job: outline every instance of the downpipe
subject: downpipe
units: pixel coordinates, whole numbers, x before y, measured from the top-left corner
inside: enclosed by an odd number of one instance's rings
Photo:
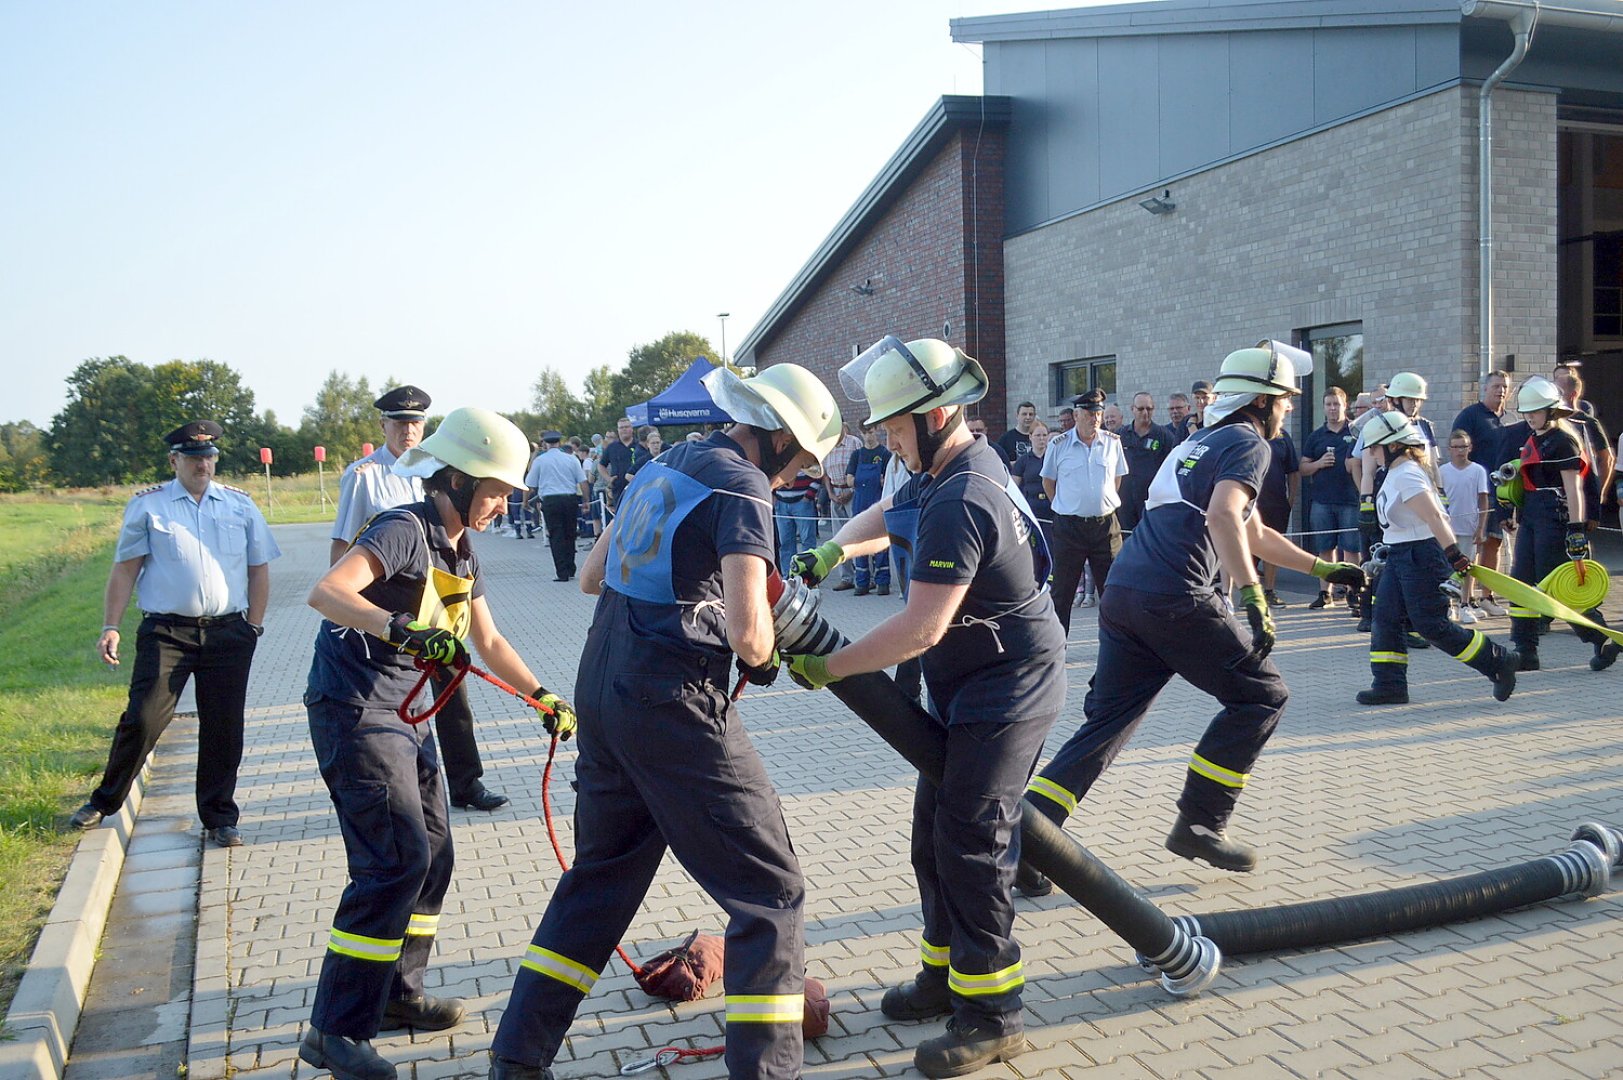
[[[1162,987],[1176,997],[1195,997],[1215,980],[1221,967],[1221,952],[1212,941],[1175,923],[1026,799],[1021,822],[1022,862],[1045,874],[1060,888],[1135,949],[1146,969],[1159,974]],[[938,782],[944,773],[945,729],[916,702],[906,696],[884,672],[847,676],[827,688],[924,776]],[[775,573],[768,582],[779,651],[788,654],[828,654],[849,642],[818,610],[819,595],[796,579],[784,583]]]

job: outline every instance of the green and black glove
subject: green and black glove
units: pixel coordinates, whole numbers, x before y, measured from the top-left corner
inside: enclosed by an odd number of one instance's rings
[[[1315,558],[1311,571],[1312,575],[1331,584],[1356,588],[1363,588],[1367,582],[1363,571],[1358,565],[1346,562],[1327,562]]]
[[[1361,497],[1358,515],[1358,526],[1366,548],[1381,541],[1381,531],[1376,513],[1374,495],[1366,495]]]
[[[845,559],[843,548],[832,540],[823,543],[812,549],[794,554],[789,563],[789,571],[791,575],[799,576],[809,586],[817,586]]]
[[[556,736],[562,741],[568,741],[576,731],[578,724],[576,715],[569,703],[558,695],[550,693],[541,686],[537,686],[530,696],[542,706],[537,711],[548,734]]]
[[[1241,588],[1241,598],[1252,633],[1252,643],[1250,651],[1241,658],[1259,662],[1268,656],[1275,643],[1275,625],[1261,584],[1255,582]]]
[[[826,656],[814,654],[787,657],[791,679],[804,688],[814,690],[822,689],[832,682],[838,681],[838,677],[833,676],[828,672]]]
[[[470,660],[468,651],[462,640],[451,631],[430,627],[416,620],[406,612],[393,614],[388,627],[386,641],[401,651],[422,659],[457,667],[465,666]]]
[[[1586,560],[1590,557],[1590,545],[1587,535],[1587,528],[1584,522],[1569,522],[1566,527],[1566,549],[1568,557],[1575,562],[1580,562]]]
[[[768,659],[759,665],[751,665],[738,658],[737,670],[749,684],[759,686],[771,686],[780,674],[782,659],[775,647]]]

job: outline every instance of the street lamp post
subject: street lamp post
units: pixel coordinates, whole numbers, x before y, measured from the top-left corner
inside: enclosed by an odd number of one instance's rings
[[[725,331],[725,323],[727,318],[730,317],[730,313],[725,312],[718,313],[717,317],[720,321],[721,335],[721,359],[724,366],[726,362]]]

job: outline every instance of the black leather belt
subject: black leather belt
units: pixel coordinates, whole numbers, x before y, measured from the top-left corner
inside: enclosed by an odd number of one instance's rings
[[[203,628],[230,623],[242,620],[245,616],[240,611],[219,616],[210,616],[196,617],[162,613],[143,613],[145,618],[164,624]]]
[[[1113,520],[1114,514],[1098,516],[1065,515],[1063,514],[1058,517],[1066,518],[1083,523],[1101,523]]]

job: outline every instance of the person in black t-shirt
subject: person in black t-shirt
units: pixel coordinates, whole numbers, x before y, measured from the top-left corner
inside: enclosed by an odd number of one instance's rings
[[[1514,458],[1529,434],[1525,429],[1519,430],[1509,439],[1510,429],[1503,421],[1505,406],[1512,388],[1510,373],[1495,369],[1482,381],[1479,401],[1465,407],[1456,417],[1450,430],[1464,430],[1471,438],[1470,460],[1482,466],[1490,476],[1504,463]],[[1501,551],[1508,516],[1502,508],[1494,507],[1486,525],[1484,542],[1477,554],[1476,562],[1493,570],[1499,569]],[[1504,615],[1505,610],[1485,587],[1480,606],[1490,615]]]
[[[1146,392],[1138,392],[1132,398],[1133,422],[1119,432],[1129,471],[1122,481],[1120,492],[1122,502],[1117,512],[1119,527],[1129,533],[1139,521],[1151,481],[1177,440],[1171,430],[1154,422],[1154,398]]]
[[[609,486],[609,497],[611,509],[616,507],[629,481],[637,455],[634,443],[634,425],[630,419],[622,418],[617,422],[616,437],[613,441],[606,440],[600,452],[600,470],[605,481]]]
[[[1311,538],[1307,546],[1327,562],[1339,558],[1356,564],[1361,560],[1358,528],[1358,491],[1345,465],[1358,438],[1345,415],[1347,396],[1340,387],[1331,387],[1323,399],[1326,422],[1308,436],[1302,450],[1299,472],[1308,482],[1306,496],[1308,509],[1307,528]],[[1319,596],[1308,606],[1321,610],[1331,601],[1331,592],[1322,587]],[[1335,598],[1340,599],[1342,590],[1337,589]]]
[[[1031,432],[1036,422],[1036,408],[1033,402],[1023,401],[1017,407],[1017,418],[1016,427],[1005,432],[997,440],[996,444],[1006,463],[1011,464],[1031,450]]]

